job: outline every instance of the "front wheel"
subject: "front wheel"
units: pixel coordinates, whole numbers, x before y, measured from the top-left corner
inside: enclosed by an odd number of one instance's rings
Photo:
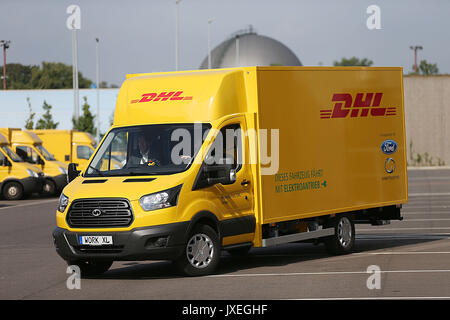
[[[16,182],[8,182],[3,188],[3,193],[4,197],[8,200],[18,200],[22,199],[24,195],[24,191],[22,186],[20,183]]]
[[[185,249],[181,256],[175,261],[175,265],[180,272],[188,276],[200,276],[212,273],[218,265],[220,257],[220,248],[218,235],[209,225],[199,225],[193,229],[185,246]]]
[[[324,238],[324,243],[327,250],[330,254],[339,255],[345,254],[351,252],[354,246],[355,238],[355,229],[354,224],[350,217],[344,215],[340,216],[337,216],[331,219],[325,224],[324,228],[331,228],[331,227],[335,229],[335,234],[331,236]]]

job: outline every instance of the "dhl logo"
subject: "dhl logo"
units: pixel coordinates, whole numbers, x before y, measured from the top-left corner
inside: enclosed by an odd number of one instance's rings
[[[180,95],[184,92],[182,91],[175,91],[171,92],[162,92],[158,94],[159,93],[148,93],[142,94],[141,98],[139,99],[131,100],[131,103],[154,102],[157,101],[166,101],[170,100],[171,101],[188,100],[192,100],[194,98],[191,96],[182,96]]]
[[[396,115],[396,107],[380,107],[382,97],[384,93],[357,93],[354,100],[351,94],[347,93],[337,93],[333,94],[332,101],[335,102],[333,109],[324,109],[320,110],[320,119],[339,118],[345,118],[350,114],[350,118],[362,117],[375,116],[392,116]]]

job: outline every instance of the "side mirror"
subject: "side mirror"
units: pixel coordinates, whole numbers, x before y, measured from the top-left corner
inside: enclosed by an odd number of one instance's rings
[[[225,158],[220,160],[218,164],[212,164],[204,166],[203,170],[206,175],[206,184],[209,186],[219,183],[224,185],[228,185],[233,184],[236,180],[236,172],[234,162],[232,159]]]
[[[6,157],[5,159],[4,157],[0,163],[1,166],[11,166],[11,164]]]
[[[37,162],[37,164],[44,165],[45,165],[44,159],[43,161],[41,157],[38,157]]]
[[[70,163],[68,166],[68,172],[67,177],[68,183],[69,183],[75,179],[77,177],[78,177],[81,171],[78,171],[77,168],[77,164],[75,163]]]

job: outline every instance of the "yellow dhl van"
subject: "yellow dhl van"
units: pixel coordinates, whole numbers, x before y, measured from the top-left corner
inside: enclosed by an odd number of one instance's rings
[[[44,181],[42,191],[43,194],[48,195],[54,195],[61,191],[67,183],[67,164],[57,161],[52,154],[48,152],[42,144],[42,140],[38,138],[36,134],[30,131],[12,128],[0,128],[0,132],[9,137],[9,140],[13,151],[25,161],[41,169],[44,173]]]
[[[35,133],[43,142],[43,146],[59,161],[67,163],[76,163],[79,167],[79,169],[84,169],[87,165],[90,158],[94,152],[95,148],[95,140],[90,133],[70,130],[42,129],[30,130]]]
[[[26,196],[36,192],[41,192],[43,183],[43,173],[40,169],[25,162],[10,149],[8,139],[4,135],[0,134],[0,195],[1,193],[6,200],[19,200]]]
[[[56,214],[57,226],[53,233],[57,253],[70,264],[77,264],[84,275],[104,273],[115,260],[172,260],[185,275],[202,275],[210,273],[217,267],[222,249],[234,254],[244,254],[252,247],[265,247],[290,242],[306,241],[323,242],[331,254],[343,254],[351,251],[355,241],[354,223],[385,224],[392,220],[401,220],[401,205],[407,202],[407,184],[402,76],[402,68],[334,67],[246,67],[242,68],[128,75],[119,92],[113,125],[100,144],[87,169],[80,173],[74,165],[69,165],[69,184],[63,191]],[[113,152],[120,152],[126,156],[119,169],[110,166]]]

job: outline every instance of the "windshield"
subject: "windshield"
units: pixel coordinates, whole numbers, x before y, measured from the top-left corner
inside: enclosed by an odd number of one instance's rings
[[[172,174],[185,171],[190,165],[201,146],[212,125],[197,123],[195,124],[168,124],[148,125],[119,128],[114,129],[109,132],[91,162],[84,176],[116,176]]]
[[[36,147],[44,158],[46,159],[44,160],[52,161],[56,160],[53,155],[48,152],[42,145],[37,145]]]
[[[23,162],[23,160],[16,154],[7,146],[3,146],[2,149],[8,156],[12,161],[17,162]]]

